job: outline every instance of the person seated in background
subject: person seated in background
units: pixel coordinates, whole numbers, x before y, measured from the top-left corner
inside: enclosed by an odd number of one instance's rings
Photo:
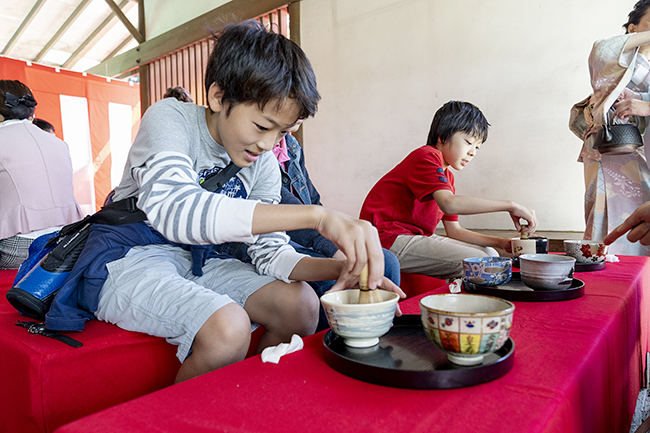
[[[172,97],[182,102],[188,102],[195,103],[189,91],[184,88],[180,86],[175,87],[169,87],[163,96],[163,98],[167,98]]]
[[[37,103],[29,87],[16,80],[0,80],[0,145],[3,149],[0,153],[0,269],[17,269],[28,256],[28,249],[34,239],[41,235],[58,230],[62,226],[78,221],[84,216],[74,197],[73,188],[73,169],[68,145],[53,135],[45,132],[32,123],[30,119],[34,114]]]
[[[457,216],[505,211],[509,213],[517,230],[521,231],[520,217],[528,222],[525,233],[534,233],[538,223],[534,211],[512,201],[503,201],[456,195],[452,168],[459,171],[472,161],[480,147],[487,139],[489,123],[480,110],[469,102],[451,101],[442,106],[434,115],[426,144],[414,150],[400,163],[376,183],[367,196],[362,207],[360,217],[370,222],[377,227],[382,244],[397,256],[403,272],[420,274],[448,279],[461,277],[463,272],[462,260],[469,257],[497,256],[496,247],[511,252],[510,239],[484,235],[461,227]],[[442,219],[447,237],[435,235],[434,231]]]
[[[650,202],[646,202],[640,206],[620,225],[613,230],[605,237],[603,241],[606,245],[610,245],[615,241],[626,233],[627,233],[627,239],[633,243],[638,242],[642,245],[646,246],[650,246]]]
[[[49,133],[51,134],[55,134],[55,129],[53,125],[47,121],[43,119],[38,118],[34,118],[32,122],[35,125],[44,131]]]

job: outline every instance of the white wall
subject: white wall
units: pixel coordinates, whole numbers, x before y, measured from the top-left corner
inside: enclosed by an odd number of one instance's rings
[[[542,230],[584,230],[582,165],[576,161],[582,143],[567,128],[570,107],[590,93],[587,59],[594,40],[620,33],[635,0],[538,0],[532,1],[510,0],[301,0],[302,46],[314,66],[322,99],[317,116],[304,123],[304,138],[308,167],[325,205],[357,216],[364,197],[377,180],[415,148],[425,143],[433,112],[450,99],[467,100],[481,108],[491,125],[489,138],[471,164],[456,176],[457,193],[495,199],[512,199],[536,210]],[[512,229],[512,222],[506,213],[461,217],[462,225],[469,228]]]

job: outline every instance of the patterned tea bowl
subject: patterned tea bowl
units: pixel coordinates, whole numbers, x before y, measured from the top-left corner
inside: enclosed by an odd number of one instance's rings
[[[379,337],[388,332],[392,324],[399,296],[393,292],[377,289],[383,298],[381,302],[358,304],[359,290],[355,289],[326,293],[320,299],[332,331],[343,338],[345,345],[358,348],[369,347],[379,344]]]
[[[463,264],[464,276],[467,281],[478,285],[495,286],[509,282],[512,276],[512,259],[505,257],[476,257],[463,259]]]
[[[426,296],[420,300],[421,319],[426,336],[439,348],[447,353],[448,360],[455,364],[467,366],[481,364],[485,356],[501,348],[507,341],[512,324],[515,305],[509,301],[494,297],[481,295],[459,294],[440,294]]]
[[[575,258],[578,263],[596,264],[604,262],[608,251],[608,246],[601,242],[584,240],[564,240],[564,247],[566,255]]]

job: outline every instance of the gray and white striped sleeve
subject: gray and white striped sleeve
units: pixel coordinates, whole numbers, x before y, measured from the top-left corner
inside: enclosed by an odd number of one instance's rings
[[[209,192],[199,186],[197,174],[193,169],[191,159],[182,153],[166,151],[156,154],[139,167],[132,169],[132,175],[139,189],[137,206],[143,210],[152,226],[171,241],[188,244],[216,244],[235,241],[250,243],[256,242],[257,236],[252,235],[252,220],[256,201],[233,198]]]

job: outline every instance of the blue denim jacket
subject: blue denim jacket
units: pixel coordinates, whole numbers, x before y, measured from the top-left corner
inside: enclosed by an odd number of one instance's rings
[[[282,168],[282,186],[292,192],[291,187],[297,193],[303,204],[307,204],[322,205],[320,201],[320,196],[309,178],[308,172],[306,168],[304,155],[300,143],[291,135],[285,135],[288,154],[290,159],[287,163],[287,169]]]

